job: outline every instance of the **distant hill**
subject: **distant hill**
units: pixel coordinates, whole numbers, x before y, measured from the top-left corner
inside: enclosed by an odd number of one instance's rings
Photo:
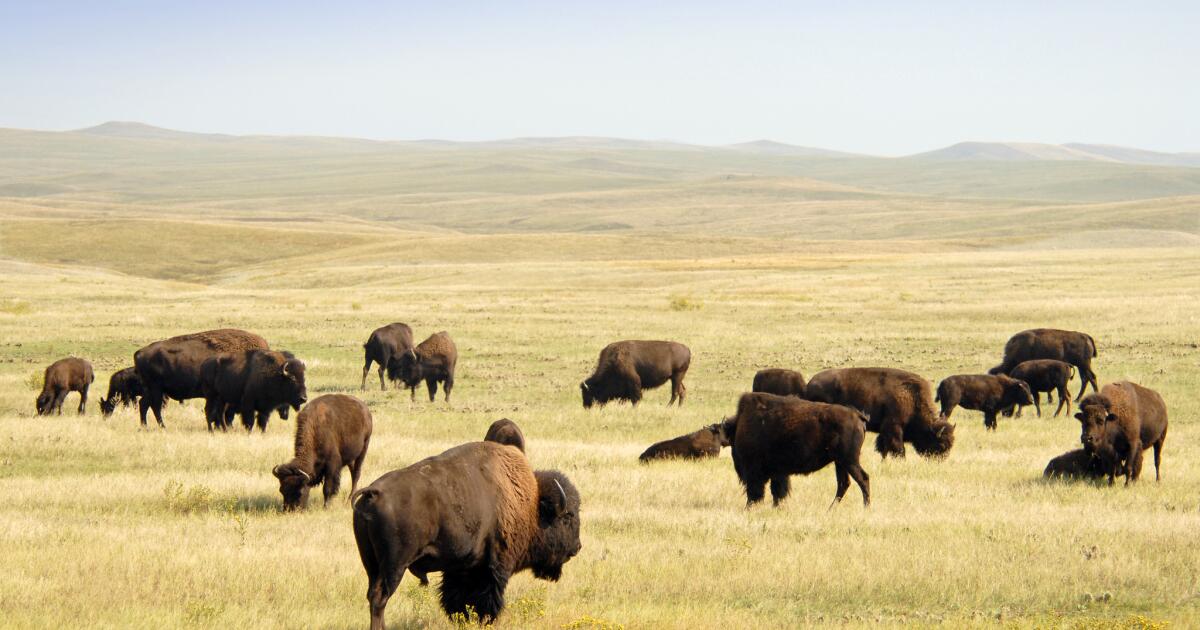
[[[237,139],[237,135],[194,133],[163,128],[138,122],[120,121],[110,121],[96,126],[77,130],[74,132],[88,135],[120,138],[143,139],[200,140],[200,139],[229,141]]]
[[[944,161],[1093,161],[1129,164],[1167,166],[1200,167],[1200,153],[1166,153],[1108,145],[1073,143],[1058,145],[1037,143],[962,142],[947,147],[909,156],[905,159]]]
[[[739,151],[773,155],[781,155],[803,157],[855,157],[855,154],[848,153],[831,150],[792,145],[764,139],[731,145],[726,145],[727,148]]]

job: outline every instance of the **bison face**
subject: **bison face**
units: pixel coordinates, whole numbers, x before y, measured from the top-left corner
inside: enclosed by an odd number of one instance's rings
[[[1081,443],[1089,453],[1093,453],[1105,442],[1110,422],[1114,422],[1118,419],[1111,413],[1107,407],[1101,404],[1092,404],[1081,408],[1075,416],[1081,423]]]
[[[307,508],[311,476],[297,466],[289,464],[274,467],[272,472],[278,478],[280,485],[280,491],[283,498],[285,511],[291,511]]]
[[[728,420],[711,425],[704,429],[712,434],[713,438],[722,448],[731,446],[730,436],[725,429],[725,423]]]
[[[36,409],[38,415],[45,415],[50,413],[53,397],[50,393],[43,392],[36,398]]]
[[[581,550],[579,513],[580,509],[580,497],[577,490],[565,475],[557,471],[536,471],[535,475],[538,483],[539,496],[538,505],[539,529],[530,547],[529,565],[535,577],[556,582],[561,576],[563,565]]]
[[[115,411],[116,401],[112,398],[107,398],[101,397],[99,400],[99,405],[103,416],[107,418]]]
[[[587,381],[583,381],[580,385],[582,396],[583,407],[586,409],[590,409],[595,402],[595,399],[591,387]]]
[[[942,421],[934,421],[928,429],[913,436],[913,447],[921,456],[944,457],[953,446],[955,425]]]
[[[1027,383],[1023,381],[1006,377],[1004,380],[1004,398],[1006,403],[1011,407],[1012,404],[1029,405],[1034,402],[1032,393]]]
[[[280,374],[281,380],[287,393],[287,403],[297,410],[307,401],[307,395],[305,381],[305,364],[298,359],[290,358],[283,363]]]
[[[395,381],[399,380],[409,387],[413,387],[419,384],[424,377],[423,367],[414,349],[410,350],[396,358],[389,361],[388,372],[389,379]]]

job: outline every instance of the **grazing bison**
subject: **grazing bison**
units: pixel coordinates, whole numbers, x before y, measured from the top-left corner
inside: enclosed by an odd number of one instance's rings
[[[445,401],[448,402],[454,383],[455,369],[458,357],[456,345],[444,330],[432,335],[420,344],[389,364],[389,376],[394,380],[401,380],[411,390],[411,397],[414,401],[417,387],[423,379],[427,385],[430,401],[434,402],[439,380],[443,384]]]
[[[297,415],[294,456],[289,462],[275,466],[272,472],[279,481],[285,510],[306,509],[308,501],[309,488],[323,483],[324,506],[339,491],[341,467],[349,467],[351,478],[351,494],[355,493],[372,432],[372,415],[364,402],[354,397],[341,394],[331,394],[318,397],[306,405]]]
[[[730,445],[722,432],[720,424],[715,424],[700,429],[694,432],[656,443],[647,448],[639,457],[639,461],[645,463],[658,459],[699,459],[719,456],[722,447]]]
[[[235,329],[222,329],[178,336],[151,344],[135,352],[134,359],[136,372],[143,385],[144,393],[139,402],[141,425],[146,426],[147,411],[152,410],[160,427],[164,426],[161,411],[165,397],[183,400],[205,396],[201,378],[201,366],[205,360],[222,353],[235,353],[253,349],[267,349],[268,345],[265,339],[255,334]]]
[[[109,381],[107,397],[101,397],[99,403],[103,416],[108,417],[113,413],[118,404],[126,407],[137,402],[138,398],[143,395],[142,383],[134,367],[127,367],[112,374]]]
[[[389,472],[352,496],[354,534],[369,582],[368,593],[372,630],[382,630],[384,610],[407,568],[418,576],[441,570],[441,605],[448,615],[465,614],[470,607],[485,624],[496,618],[504,607],[504,592],[511,575],[530,568],[535,577],[552,581],[559,579],[564,564],[580,551],[579,494],[564,474],[556,471],[532,471],[524,455],[515,449],[488,441],[464,444],[400,470]]]
[[[223,429],[229,425],[235,413],[240,414],[245,428],[249,431],[253,429],[256,417],[260,431],[264,431],[272,411],[290,406],[298,410],[307,400],[304,363],[290,353],[256,349],[242,352],[217,355],[206,360],[201,367],[203,385],[206,401],[206,417],[210,432],[214,425]]]
[[[397,322],[379,328],[372,332],[368,340],[363,346],[365,353],[365,360],[362,376],[361,389],[366,389],[366,378],[373,362],[378,365],[378,373],[381,390],[386,390],[384,376],[385,372],[392,362],[413,349],[413,334],[411,328],[406,324]],[[394,373],[388,369],[389,377]]]
[[[1038,416],[1041,417],[1040,402],[1040,392],[1046,392],[1048,396],[1048,402],[1053,402],[1051,392],[1057,391],[1059,399],[1059,404],[1054,414],[1056,418],[1065,405],[1068,416],[1071,411],[1071,400],[1068,389],[1068,384],[1075,372],[1074,366],[1061,361],[1050,359],[1039,359],[1021,362],[1008,373],[1011,377],[1025,382],[1030,388]]]
[[[36,400],[37,415],[61,414],[63,404],[67,395],[71,392],[77,392],[81,395],[77,413],[84,414],[89,387],[94,380],[93,368],[87,360],[68,356],[53,363],[45,369],[42,389]]]
[[[942,380],[938,385],[935,402],[941,402],[941,419],[948,419],[956,406],[984,412],[984,426],[991,431],[997,428],[997,414],[1012,407],[1035,403],[1029,387],[1025,382],[1002,375],[954,375]]]
[[[747,393],[739,399],[737,416],[721,424],[725,437],[731,445],[735,470],[746,492],[748,507],[764,499],[764,485],[769,481],[773,503],[776,507],[789,494],[791,474],[811,474],[834,462],[837,478],[835,504],[841,500],[849,487],[851,478],[859,485],[865,506],[870,502],[869,476],[861,467],[859,460],[868,418],[861,412],[841,405],[820,403],[763,393]]]
[[[989,370],[989,374],[1008,374],[1022,362],[1038,359],[1052,359],[1066,362],[1078,368],[1081,381],[1081,389],[1076,397],[1076,401],[1083,397],[1089,383],[1092,387],[1094,392],[1098,391],[1096,376],[1091,367],[1091,359],[1097,356],[1096,344],[1092,337],[1086,333],[1053,329],[1032,329],[1018,333],[1010,338],[1005,346],[1003,362]]]
[[[691,353],[688,347],[677,342],[632,340],[611,343],[602,350],[593,374],[581,383],[583,406],[589,408],[598,403],[602,405],[612,400],[627,400],[636,406],[642,397],[643,390],[655,388],[670,380],[672,384],[672,391],[668,406],[676,402],[682,405],[687,393],[683,381],[690,365]]]
[[[1167,413],[1164,401],[1157,392],[1128,381],[1122,381],[1105,385],[1100,392],[1089,395],[1080,404],[1076,417],[1081,423],[1081,441],[1085,449],[1102,460],[1111,486],[1117,473],[1125,474],[1127,485],[1139,478],[1142,466],[1144,449],[1153,446],[1157,482],[1160,478],[1161,454],[1168,427]]]
[[[494,442],[507,445],[512,446],[525,453],[525,439],[523,433],[517,424],[511,420],[504,418],[492,423],[486,433],[484,441]]]
[[[939,418],[933,406],[929,382],[914,373],[890,368],[844,368],[826,370],[815,375],[807,384],[805,398],[812,401],[846,405],[862,411],[869,417],[866,428],[879,434],[876,440],[876,450],[885,457],[889,455],[905,457],[905,442],[911,442],[918,453],[924,456],[945,456],[954,444],[954,426]]]
[[[768,368],[757,372],[753,379],[752,392],[769,393],[784,396],[790,395],[803,398],[806,386],[805,380],[801,372],[792,370],[776,368]]]
[[[1052,459],[1047,465],[1042,476],[1046,478],[1060,478],[1099,479],[1107,474],[1102,461],[1091,453],[1084,449],[1077,449],[1063,454]]]

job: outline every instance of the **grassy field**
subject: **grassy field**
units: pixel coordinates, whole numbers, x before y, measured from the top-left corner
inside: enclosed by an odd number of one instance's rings
[[[208,434],[198,400],[165,408],[166,430],[142,430],[130,409],[103,421],[93,401],[86,416],[35,417],[36,382],[45,364],[69,354],[89,358],[98,372],[92,401],[138,347],[175,333],[229,326],[250,329],[307,360],[309,393],[349,392],[366,399],[376,419],[364,480],[481,436],[493,420],[507,416],[522,425],[534,466],[565,470],[583,495],[583,550],[554,585],[523,574],[512,580],[500,628],[767,628],[821,625],[1017,626],[1109,628],[1200,625],[1200,424],[1200,317],[1200,225],[1194,197],[1064,205],[843,190],[842,184],[815,182],[796,189],[742,182],[736,199],[777,197],[782,205],[724,200],[704,177],[610,191],[607,175],[563,198],[463,191],[456,213],[410,222],[338,210],[362,203],[350,192],[301,209],[233,187],[142,203],[102,190],[0,200],[0,626],[356,628],[367,623],[366,578],[355,550],[345,492],[331,508],[284,515],[271,467],[290,458],[293,424],[273,419],[265,434]],[[1162,483],[1147,478],[1132,488],[1041,481],[1047,459],[1078,446],[1079,425],[1072,417],[1002,419],[998,432],[984,432],[981,413],[957,410],[957,443],[945,461],[862,458],[872,479],[873,505],[864,510],[853,488],[846,503],[826,511],[836,485],[832,468],[795,481],[784,506],[747,509],[728,454],[702,463],[637,464],[645,446],[729,416],[757,368],[784,365],[811,374],[828,367],[881,365],[908,368],[932,380],[994,366],[1009,334],[1037,325],[1086,330],[1097,339],[1099,380],[1133,379],[1164,394],[1171,418]],[[651,391],[641,406],[582,410],[578,387],[604,343],[621,338],[670,338],[692,347],[687,404],[667,409],[667,390]],[[452,403],[410,401],[406,392],[359,391],[363,342],[373,328],[393,320],[410,323],[419,338],[446,329],[460,346],[459,373]],[[388,607],[389,628],[449,627],[431,590],[406,579]],[[605,209],[643,223],[618,233],[550,229],[608,194]],[[498,214],[542,224],[542,229],[498,229],[484,210],[500,197],[510,197]],[[81,178],[81,172],[47,161],[43,179]],[[0,186],[32,185],[29,175],[9,173]],[[706,200],[722,208],[707,225],[698,209]],[[674,213],[683,230],[652,224]],[[1071,231],[1068,216],[1097,231]]]

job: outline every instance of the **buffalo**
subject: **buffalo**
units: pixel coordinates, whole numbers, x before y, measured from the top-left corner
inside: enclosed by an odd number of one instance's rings
[[[94,379],[93,368],[88,361],[74,357],[68,357],[54,362],[44,370],[42,389],[36,399],[36,410],[38,415],[61,414],[63,404],[67,395],[71,392],[77,392],[81,395],[77,413],[84,414],[88,391]]]
[[[237,353],[222,354],[206,359],[201,368],[203,386],[206,400],[205,410],[210,432],[214,426],[226,428],[235,413],[241,415],[243,425],[249,432],[254,428],[256,419],[260,431],[265,431],[271,412],[289,406],[298,410],[306,401],[305,364],[290,353],[256,349]]]
[[[914,373],[890,368],[844,368],[825,370],[812,377],[806,386],[805,398],[812,401],[846,405],[862,411],[868,416],[867,430],[877,432],[876,449],[882,456],[905,457],[905,442],[910,442],[921,456],[944,457],[952,447],[954,440],[954,426],[940,418],[934,408],[929,382]]]
[[[1096,376],[1091,367],[1091,360],[1098,355],[1095,341],[1090,335],[1081,332],[1052,329],[1031,329],[1013,335],[1006,343],[1002,363],[990,369],[988,374],[1008,374],[1022,362],[1038,359],[1054,359],[1074,365],[1078,370],[1082,382],[1076,401],[1082,398],[1089,383],[1094,392],[1098,391]]]
[[[455,372],[458,355],[456,345],[444,330],[432,335],[417,346],[392,361],[389,368],[389,376],[395,380],[401,380],[411,390],[411,397],[415,402],[416,388],[424,380],[429,394],[430,402],[434,402],[439,382],[443,382],[444,398],[448,403],[455,381]]]
[[[406,569],[418,576],[441,570],[441,606],[450,617],[474,611],[485,624],[495,619],[505,606],[504,595],[510,576],[529,568],[537,578],[558,581],[564,564],[580,551],[580,496],[567,477],[558,471],[532,471],[523,453],[509,446],[488,442],[475,442],[454,447],[441,454],[388,473],[352,495],[354,535],[369,582],[367,593],[372,630],[384,629],[384,610]]]
[[[752,385],[752,392],[769,393],[784,396],[790,395],[803,398],[806,386],[806,382],[801,372],[793,370],[776,368],[767,368],[759,371],[755,374]]]
[[[1052,402],[1052,392],[1057,391],[1059,399],[1059,403],[1053,417],[1057,417],[1065,405],[1068,416],[1071,411],[1071,399],[1068,389],[1068,383],[1074,375],[1076,369],[1072,365],[1061,361],[1050,359],[1038,359],[1023,362],[1014,367],[1008,375],[1014,378],[1023,381],[1028,385],[1032,393],[1035,406],[1039,417],[1041,416],[1040,403],[1040,392],[1047,392],[1048,402]]]
[[[636,406],[642,397],[643,390],[655,388],[670,380],[672,385],[671,395],[668,406],[677,402],[682,405],[687,393],[683,381],[690,365],[691,353],[688,347],[677,342],[632,340],[611,343],[602,350],[593,374],[581,383],[583,406],[590,409],[594,404],[603,405],[612,400],[627,400]]]
[[[406,324],[397,322],[379,328],[373,331],[367,342],[363,344],[365,359],[362,375],[361,389],[366,389],[366,378],[373,362],[377,364],[381,391],[386,389],[384,375],[387,370],[390,377],[394,372],[386,369],[396,360],[413,349],[413,336],[412,329]]]
[[[516,423],[506,418],[503,418],[491,424],[485,435],[484,441],[494,442],[507,445],[512,446],[525,453],[525,439],[522,431]]]
[[[730,445],[722,432],[720,424],[714,424],[672,439],[658,442],[650,446],[639,456],[639,460],[643,463],[658,459],[699,459],[719,456],[722,448]]]
[[[1043,472],[1044,477],[1050,479],[1056,478],[1097,479],[1105,476],[1107,472],[1101,459],[1084,449],[1075,449],[1050,460]]]
[[[143,394],[142,384],[134,367],[127,367],[112,374],[109,381],[107,397],[101,397],[99,403],[103,416],[108,417],[114,412],[117,405],[119,404],[125,407],[136,403]]]
[[[806,401],[792,396],[780,396],[764,393],[746,393],[740,397],[736,416],[722,423],[722,432],[731,446],[735,470],[745,490],[748,507],[764,499],[764,488],[769,480],[773,505],[777,506],[789,495],[791,474],[811,474],[834,462],[837,478],[837,490],[833,504],[842,501],[852,478],[860,488],[865,506],[870,502],[869,477],[859,463],[867,418],[861,411],[840,405]]]
[[[349,467],[351,479],[351,496],[356,491],[363,463],[366,456],[373,428],[372,415],[364,402],[354,397],[341,394],[322,395],[308,403],[297,415],[294,454],[293,459],[274,468],[271,473],[279,480],[285,511],[307,508],[309,488],[323,483],[324,506],[328,506],[330,499],[339,492],[341,467]]]
[[[997,413],[1017,406],[1035,403],[1029,387],[1025,382],[1002,374],[999,375],[955,375],[943,379],[938,385],[935,402],[941,402],[941,419],[948,419],[956,406],[984,412],[984,426],[991,431],[997,428]]]
[[[1168,426],[1166,406],[1161,396],[1153,390],[1128,381],[1106,384],[1100,392],[1091,394],[1080,403],[1076,417],[1081,423],[1081,441],[1085,449],[1102,460],[1111,486],[1117,473],[1125,475],[1127,485],[1139,478],[1143,461],[1143,450],[1153,446],[1156,481],[1160,479],[1161,457]]]

